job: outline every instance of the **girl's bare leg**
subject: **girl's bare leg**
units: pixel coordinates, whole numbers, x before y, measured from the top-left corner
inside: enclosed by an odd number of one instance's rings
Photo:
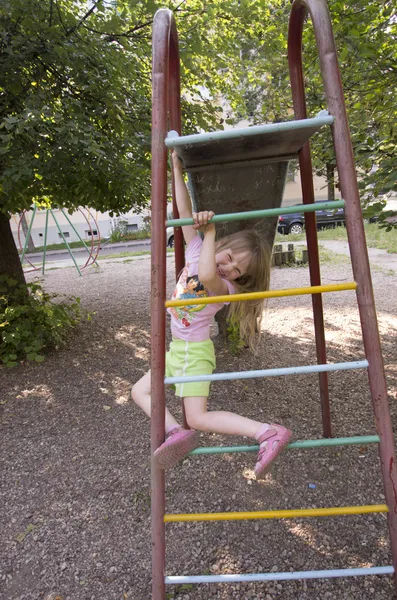
[[[291,431],[282,426],[273,424],[261,423],[233,413],[224,411],[213,411],[207,412],[207,397],[188,397],[184,399],[186,416],[189,426],[197,430],[236,435],[242,435],[256,439],[259,443],[259,451],[255,468],[255,473],[257,478],[263,477],[267,473],[270,466],[273,461],[287,445],[292,433]]]
[[[132,387],[131,396],[135,403],[145,412],[148,417],[151,417],[151,372],[149,371]],[[170,431],[174,427],[179,425],[167,408],[165,410],[165,423],[166,431]]]
[[[186,416],[187,421],[190,427],[202,431],[210,431],[210,432],[245,436],[254,438],[258,431],[263,425],[263,423],[226,411],[207,411],[207,397],[186,397],[184,400]]]

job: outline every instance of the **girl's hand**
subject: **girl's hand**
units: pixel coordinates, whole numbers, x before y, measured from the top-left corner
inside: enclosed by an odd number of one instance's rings
[[[202,211],[198,213],[193,213],[192,216],[194,221],[193,228],[196,230],[202,231],[205,234],[210,232],[215,231],[215,223],[210,222],[215,213],[212,211]]]
[[[171,154],[171,158],[173,167],[175,171],[179,171],[182,172],[183,168],[182,162],[175,151],[174,149]]]

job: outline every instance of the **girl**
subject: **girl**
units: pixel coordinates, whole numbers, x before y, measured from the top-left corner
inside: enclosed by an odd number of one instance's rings
[[[210,222],[214,214],[211,210],[193,214],[191,200],[183,178],[182,163],[174,151],[172,157],[175,182],[176,199],[180,218],[193,218],[195,225],[183,226],[183,233],[186,244],[186,264],[181,274],[172,298],[205,297],[266,290],[269,286],[270,272],[270,254],[261,236],[253,230],[245,230],[215,241],[215,224]],[[165,469],[172,467],[189,452],[198,446],[199,435],[197,430],[250,437],[256,439],[260,446],[255,471],[257,479],[265,474],[270,464],[287,444],[292,432],[280,425],[263,423],[226,411],[207,411],[207,399],[209,394],[210,382],[176,384],[175,391],[184,403],[186,421],[191,429],[183,428],[166,408],[166,440],[155,452],[153,457],[159,467]],[[171,315],[171,328],[173,340],[166,356],[166,377],[211,374],[215,368],[214,348],[210,336],[209,329],[212,318],[225,304],[214,304],[177,307],[168,309]],[[229,318],[235,323],[239,323],[241,335],[253,350],[257,342],[257,327],[262,315],[263,300],[229,303]],[[150,418],[151,406],[151,384],[150,371],[132,387],[132,398]],[[198,234],[199,230],[204,233],[204,241]]]

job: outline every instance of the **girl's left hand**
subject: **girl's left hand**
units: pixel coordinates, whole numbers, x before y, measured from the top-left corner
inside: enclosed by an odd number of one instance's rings
[[[194,221],[193,228],[196,230],[202,231],[204,234],[210,231],[215,230],[215,223],[210,222],[215,213],[212,211],[202,211],[198,213],[193,213],[192,216]]]

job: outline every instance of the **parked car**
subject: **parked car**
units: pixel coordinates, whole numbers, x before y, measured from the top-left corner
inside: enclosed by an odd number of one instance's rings
[[[303,232],[304,224],[304,213],[298,212],[279,216],[278,227],[278,232],[285,234],[299,234]],[[333,209],[329,209],[316,211],[317,228],[320,229],[326,227],[340,225],[344,224],[345,222],[344,208]],[[324,202],[324,200],[319,200],[318,202]]]
[[[174,246],[174,228],[172,227],[168,227],[166,230],[166,239],[167,247],[173,248]]]

